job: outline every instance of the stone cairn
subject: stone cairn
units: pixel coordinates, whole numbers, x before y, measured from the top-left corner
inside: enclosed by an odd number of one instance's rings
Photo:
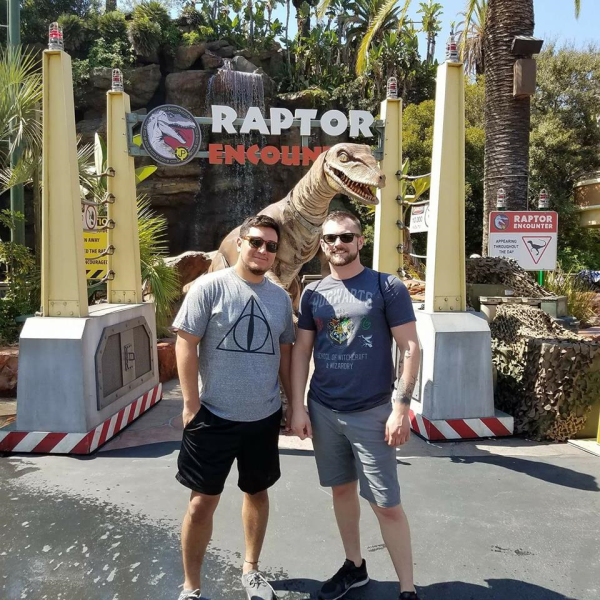
[[[497,373],[496,403],[499,408],[513,415],[515,420],[515,433],[524,434],[536,440],[551,440],[563,443],[583,428],[592,405],[600,396],[600,345],[566,330],[541,310],[527,305],[508,304],[499,306],[494,320],[490,323],[493,360]]]

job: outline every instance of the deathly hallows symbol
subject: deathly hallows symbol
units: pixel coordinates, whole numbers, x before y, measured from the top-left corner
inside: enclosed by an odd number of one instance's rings
[[[523,236],[522,238],[529,253],[535,264],[538,264],[547,248],[552,237],[550,236]]]
[[[241,314],[233,325],[218,345],[216,349],[231,352],[238,352],[245,353],[274,355],[275,353],[271,329],[260,307],[253,296],[245,306]]]

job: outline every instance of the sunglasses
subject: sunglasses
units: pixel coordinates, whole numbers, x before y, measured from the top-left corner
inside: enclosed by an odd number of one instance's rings
[[[355,237],[360,237],[360,234],[354,233],[342,233],[340,234],[326,234],[322,236],[323,241],[329,245],[334,244],[339,237],[341,242],[347,244],[352,242]]]
[[[277,252],[279,246],[278,242],[271,241],[267,241],[261,238],[257,237],[252,237],[246,236],[241,239],[247,240],[252,248],[256,249],[260,249],[265,244],[267,252],[274,254]]]

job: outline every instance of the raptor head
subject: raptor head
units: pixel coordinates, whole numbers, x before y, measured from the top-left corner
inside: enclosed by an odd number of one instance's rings
[[[385,176],[379,168],[369,146],[360,144],[341,143],[335,145],[328,150],[325,157],[324,168],[325,176],[330,186],[339,193],[342,193],[366,205],[375,205],[379,203],[375,193],[376,189],[385,187]]]
[[[172,112],[167,109],[163,109],[154,113],[151,118],[155,120],[156,125],[163,135],[167,135],[175,139],[181,143],[185,143],[185,139],[180,135],[174,127],[185,129],[192,129],[195,125],[188,120],[181,118],[181,115]]]

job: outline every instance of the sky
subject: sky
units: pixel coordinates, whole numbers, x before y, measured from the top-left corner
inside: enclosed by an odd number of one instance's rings
[[[576,47],[585,47],[588,43],[594,41],[600,44],[600,34],[597,27],[600,22],[600,0],[582,0],[580,16],[578,20],[574,16],[574,4],[572,0],[534,0],[535,22],[535,28],[534,35],[547,41],[556,40],[560,44],[568,41],[573,42]],[[442,30],[438,35],[436,42],[436,58],[441,62],[445,57],[445,44],[449,34],[451,21],[459,22],[463,19],[457,15],[465,10],[466,0],[437,0],[444,8],[441,18],[442,22]],[[297,30],[295,16],[295,10],[292,4],[290,15],[290,37],[295,36]],[[413,0],[409,9],[409,17],[413,20],[419,20],[417,12],[420,0]],[[285,4],[275,10],[275,16],[285,25],[286,10]],[[421,34],[420,39],[420,51],[422,57],[425,53],[426,45],[425,38]]]

